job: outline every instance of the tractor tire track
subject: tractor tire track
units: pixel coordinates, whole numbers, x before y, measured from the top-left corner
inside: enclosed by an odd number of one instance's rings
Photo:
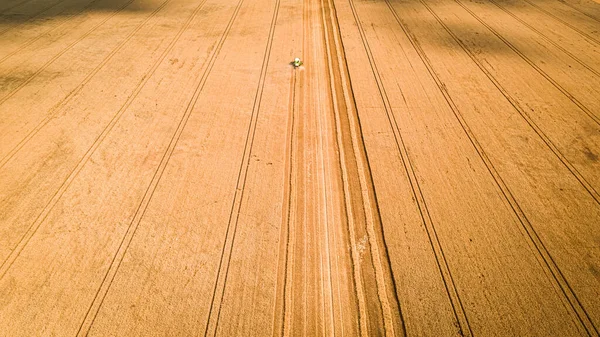
[[[375,275],[378,295],[383,317],[384,330],[386,335],[406,334],[404,320],[401,309],[401,305],[396,292],[389,254],[384,238],[380,236],[382,232],[380,215],[374,190],[373,180],[359,121],[345,58],[345,53],[341,39],[341,34],[337,20],[335,6],[330,0],[326,1],[322,0],[322,12],[325,28],[325,36],[334,110],[336,117],[337,131],[340,137],[343,136],[341,112],[344,108],[347,115],[343,119],[348,119],[349,136],[353,151],[353,156],[357,166],[359,182],[362,198],[362,206],[365,212],[366,229]],[[338,83],[341,88],[343,98],[339,99],[333,83]],[[326,10],[329,14],[329,26],[327,23]],[[398,315],[401,322],[395,322]],[[346,184],[350,183],[346,179]],[[340,81],[336,81],[339,77]]]
[[[49,29],[41,33],[37,36],[30,39],[23,44],[18,48],[6,55],[0,59],[0,64],[12,56],[16,54],[24,49],[60,27],[67,22],[72,18],[80,14],[100,0],[93,0],[85,6],[80,10],[74,13],[68,15],[55,22],[53,26]]]
[[[205,336],[210,335],[216,336],[220,317],[223,296],[225,292],[233,248],[235,241],[238,222],[240,213],[240,209],[244,194],[249,164],[255,137],[257,121],[260,113],[261,101],[271,53],[280,4],[280,0],[275,0],[275,5],[271,22],[266,46],[261,67],[261,71],[255,97],[242,158],[242,163],[239,169],[233,201],[228,223],[220,261],[213,291],[206,327],[204,334]]]
[[[593,37],[587,33],[572,25],[559,17],[528,0],[523,0],[548,16],[570,28],[578,33],[585,38],[594,43],[600,46],[600,40],[597,39]],[[597,19],[594,20],[598,21]]]
[[[53,8],[66,1],[67,0],[59,0],[59,1],[43,9],[27,19],[27,20],[21,22],[15,25],[11,25],[2,30],[0,30],[0,37],[8,31],[12,30],[24,25],[29,22],[33,20],[45,12]],[[65,8],[63,11],[66,10]],[[62,10],[61,12],[58,13],[62,13]],[[15,7],[11,8],[12,9]]]
[[[295,181],[297,166],[295,153],[296,149],[296,116],[298,109],[297,92],[298,94],[298,69],[293,69],[288,108],[289,114],[287,132],[287,146],[285,155],[286,163],[286,171],[285,176],[287,179],[284,192],[284,202],[283,217],[281,223],[279,257],[277,273],[278,279],[276,293],[276,302],[274,314],[273,333],[273,337],[278,336],[286,336],[286,319],[289,315],[291,305],[290,300],[292,278],[289,266],[293,253],[292,244],[294,239],[292,230],[294,211],[293,212],[294,198],[297,189]]]
[[[502,94],[507,100],[534,131],[539,136],[552,152],[580,183],[598,204],[600,204],[600,194],[575,167],[535,122],[526,111],[521,108],[517,101],[491,73],[487,70],[482,62],[470,50],[460,38],[458,38],[442,20],[426,3],[422,2],[423,6],[435,17],[437,21],[486,76]],[[404,25],[403,28],[409,38],[417,44],[416,40]],[[397,13],[393,12],[398,21],[401,21]]]
[[[490,2],[522,24],[527,27],[541,37],[546,41],[567,55],[572,59],[578,63],[596,76],[600,77],[600,72],[599,72],[592,68],[583,61],[573,54],[549,38],[544,34],[520,18],[512,12],[494,0],[490,0]]]
[[[600,22],[600,19],[584,11],[583,11],[570,3],[568,1],[562,0],[557,0],[561,3],[584,15],[595,21]]]
[[[358,285],[363,284],[362,277],[360,270],[360,255],[357,249],[355,227],[353,221],[354,217],[351,209],[349,205],[350,195],[347,184],[345,183],[348,179],[343,159],[345,158],[344,149],[342,145],[341,134],[335,131],[339,125],[336,112],[332,116],[335,134],[334,141],[335,148],[338,152],[336,160],[336,171],[342,186],[342,200],[341,204],[343,217],[341,223],[345,225],[343,229],[348,238],[341,238],[350,256],[348,265],[350,270],[350,276],[353,294],[356,299],[357,331],[357,336],[367,336],[369,331],[367,302],[364,289]],[[324,16],[321,12],[319,16],[323,26],[322,40],[325,47],[325,53],[328,54],[327,45],[325,40],[327,27],[323,20]],[[309,18],[307,18],[307,31],[311,32],[313,28]],[[319,68],[317,72],[327,72],[327,80],[330,81],[329,70]],[[330,67],[329,63],[330,55],[327,55],[325,68]],[[331,102],[332,105],[331,110],[336,108],[334,102]],[[333,94],[329,88],[329,95]],[[321,2],[319,6],[324,6]],[[311,37],[311,34],[306,35]]]
[[[337,275],[335,285],[337,292],[334,294],[332,289],[331,300],[332,309],[334,309],[336,303],[339,309],[339,316],[340,328],[339,335],[345,336],[344,325],[344,310],[341,309],[349,304],[343,303],[344,299],[341,292],[342,285],[340,281],[340,274],[341,272],[339,258],[338,254],[333,254],[333,263]],[[322,160],[323,165],[322,172],[331,172],[334,170],[330,162],[336,155],[331,153],[331,146],[328,144],[333,144],[337,139],[333,141],[330,138],[330,124],[323,114],[319,114],[321,124],[326,127],[319,128],[319,134],[324,140],[325,145],[323,146],[325,154]],[[329,270],[333,273],[331,263],[331,256],[329,246],[329,225],[338,223],[332,214],[331,219],[326,220],[327,251],[328,255]],[[327,198],[328,192],[335,196],[336,192],[332,182],[334,178],[330,177],[327,182],[323,182],[325,193]],[[335,226],[331,231],[332,243],[333,247],[338,249],[339,245],[338,240],[344,240],[337,237]],[[335,310],[332,311],[332,334],[336,336],[335,323]],[[331,273],[329,281],[333,288],[334,281],[331,278]],[[334,304],[333,296],[335,295],[337,300]],[[356,296],[356,285],[354,282],[355,294]]]
[[[445,86],[435,71],[430,61],[418,42],[404,24],[395,10],[391,5],[388,0],[386,0],[388,7],[394,16],[423,63],[426,67],[431,77],[435,82],[450,108],[489,172],[506,201],[508,202],[526,234],[532,247],[537,251],[538,258],[541,259],[542,266],[552,275],[552,281],[557,284],[563,295],[567,301],[572,311],[576,316],[581,328],[591,336],[599,334],[589,315],[579,300],[550,253],[545,246],[524,212],[521,208],[508,187],[476,138],[474,134],[464,119],[460,111],[452,99]],[[450,33],[449,29],[443,24],[441,20],[424,1],[420,1],[445,29]],[[468,53],[476,64],[482,68],[479,62],[476,61],[472,55]],[[455,39],[458,44],[460,40]]]
[[[172,0],[166,0],[158,7],[145,19],[115,48],[84,78],[82,82],[75,87],[71,92],[57,103],[54,106],[42,120],[9,152],[0,161],[0,169],[8,162],[41,130],[49,123],[60,110],[60,109],[68,104],[92,79],[133,37],[143,26],[167,5]]]
[[[453,0],[478,21],[503,42],[507,46],[517,54],[522,59],[527,63],[549,82],[587,115],[597,124],[600,125],[600,113],[597,115],[588,108],[544,71],[532,61],[517,48],[494,29],[459,0]],[[525,0],[528,4],[529,0]]]
[[[323,277],[327,280],[329,286],[327,292],[323,283],[322,298],[328,300],[329,310],[329,330],[326,330],[325,335],[336,335],[336,327],[335,310],[336,298],[338,307],[342,308],[341,299],[339,275],[334,283],[332,274],[334,273],[333,264],[337,268],[334,270],[339,272],[337,260],[337,254],[331,252],[331,248],[332,244],[335,250],[337,242],[334,227],[332,231],[329,225],[337,223],[333,217],[333,211],[329,211],[330,205],[330,195],[334,197],[335,193],[331,185],[331,177],[328,178],[327,173],[332,172],[328,162],[331,157],[329,144],[331,144],[329,137],[327,118],[323,114],[319,114],[317,121],[318,141],[319,155],[320,167],[322,171],[320,185],[323,191],[323,202],[318,205],[324,205],[323,210],[319,209],[318,214],[323,214],[323,221],[325,261],[325,266],[322,258],[321,261],[321,270],[326,268],[327,272]],[[343,315],[343,311],[340,311],[340,322],[344,322]],[[327,317],[324,304],[322,314],[324,318]],[[343,324],[340,324],[341,334],[343,337]],[[336,257],[332,265],[332,255]],[[338,289],[334,297],[334,287]]]
[[[197,84],[193,94],[188,103],[184,112],[164,154],[142,199],[116,252],[97,292],[78,331],[78,336],[87,336],[93,323],[119,269],[125,255],[158,185],[174,150],[188,121],[206,81],[209,76],[224,43],[227,38],[244,0],[239,1],[226,27],[210,56],[205,69]],[[202,6],[207,1],[205,0],[200,3],[170,46],[168,50],[164,53],[154,69],[158,68],[158,64],[162,62],[175,44],[177,40],[189,26],[194,18],[198,13]],[[149,76],[144,80],[148,81]]]
[[[342,221],[336,221],[333,204],[332,207],[332,218],[327,220],[327,234],[329,231],[329,224],[340,224],[332,229],[332,243],[334,248],[345,247],[344,252],[350,258],[348,263],[340,262],[339,254],[333,254],[336,276],[336,280],[335,284],[337,292],[331,296],[336,295],[337,300],[335,304],[332,298],[331,300],[333,308],[337,305],[339,312],[339,333],[342,337],[347,334],[354,334],[353,330],[345,331],[344,307],[351,306],[355,306],[356,314],[356,318],[351,314],[348,319],[352,319],[356,324],[356,335],[363,335],[360,331],[366,331],[366,321],[367,317],[365,307],[361,304],[361,300],[364,299],[364,293],[357,286],[357,281],[356,276],[359,272],[354,263],[353,256],[360,260],[360,256],[356,250],[356,246],[351,243],[356,236],[354,232],[350,233],[350,229],[348,225],[348,219],[343,218],[347,213],[343,194],[341,198],[343,210]],[[336,122],[335,113],[330,113],[330,116],[319,114],[320,125],[325,125],[319,128],[319,136],[325,139],[325,145],[320,148],[324,149],[326,161],[323,159],[324,164],[323,172],[330,172],[330,176],[326,185],[325,181],[323,184],[326,196],[330,190],[333,198],[340,198],[334,186],[334,180],[338,180],[343,186],[343,172],[339,159],[339,155],[336,155],[335,150],[339,150],[337,134],[331,139],[331,132],[335,132]],[[341,274],[348,274],[349,282],[352,287],[352,292],[353,298],[344,298],[342,292]],[[329,82],[329,72],[325,68],[329,67],[328,63],[322,65],[320,62],[314,62],[316,66],[316,73],[326,73]],[[322,0],[320,4],[321,20],[323,27],[322,39],[325,45],[325,35],[327,28],[324,21],[324,12]],[[349,236],[346,240],[344,236],[338,237],[338,227]],[[336,336],[335,324],[334,320],[332,332]],[[351,300],[356,303],[349,305],[346,301]],[[331,257],[328,258],[330,271],[331,269]],[[310,49],[310,44],[308,43],[305,48]],[[360,326],[362,321],[365,329]],[[327,52],[327,46],[325,46],[325,52]],[[329,284],[333,284],[332,279]],[[332,316],[332,321],[336,318]],[[328,97],[330,101],[332,97]]]
[[[70,49],[76,45],[88,36],[92,34],[96,29],[105,23],[110,19],[123,10],[133,2],[136,0],[128,0],[125,4],[120,7],[115,11],[97,24],[91,29],[71,43],[64,49],[48,61],[40,68],[19,85],[10,92],[0,99],[0,105],[4,103],[33,80],[33,79],[39,75],[49,66],[60,57],[66,53]]]
[[[114,127],[121,117],[137,96],[176,43],[179,38],[187,28],[206,0],[203,0],[188,19],[184,25],[174,37],[170,44],[166,48],[136,87],[131,95],[112,118],[110,121],[83,156],[46,205],[30,227],[27,230],[11,253],[0,266],[0,278],[1,280],[31,239],[35,234],[51,211],[88,161],[92,155],[97,149]]]
[[[455,316],[459,331],[462,336],[471,336],[473,335],[467,315],[461,300],[438,235],[433,220],[430,215],[426,201],[415,173],[414,166],[411,161],[397,121],[392,112],[391,104],[376,64],[361,21],[354,4],[352,0],[348,0],[351,9],[359,32],[361,37],[362,43],[369,60],[370,66],[378,87],[382,101],[384,105],[389,124],[393,131],[396,147],[404,165],[404,169],[409,180],[413,197],[417,204],[422,222],[427,233],[430,244],[434,254],[437,265]]]

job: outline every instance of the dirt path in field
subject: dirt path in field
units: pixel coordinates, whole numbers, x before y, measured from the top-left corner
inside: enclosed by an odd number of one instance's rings
[[[249,335],[442,336],[599,336],[600,320],[600,4],[587,0],[228,0],[8,0],[0,4],[0,336],[245,336]],[[295,57],[303,59],[300,68],[290,64]]]

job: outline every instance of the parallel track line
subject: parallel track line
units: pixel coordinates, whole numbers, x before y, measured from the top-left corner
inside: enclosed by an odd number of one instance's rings
[[[80,14],[91,6],[101,0],[93,0],[85,6],[80,10],[74,13],[68,15],[60,19],[56,22],[54,24],[51,28],[30,39],[13,51],[6,55],[0,59],[0,64],[12,56],[16,54],[32,44],[39,40],[43,37],[49,34],[67,22],[72,18]]]
[[[593,42],[598,45],[600,45],[600,41],[583,31],[572,25],[566,21],[546,10],[534,3],[528,0],[523,0],[531,5],[548,16],[570,28],[578,33],[587,39]]]
[[[335,5],[331,0],[327,0],[330,21],[337,60],[336,64],[340,75],[342,92],[350,127],[350,135],[355,159],[358,169],[363,205],[366,220],[368,237],[378,290],[384,321],[384,328],[393,335],[401,333],[406,335],[404,320],[399,299],[396,292],[389,253],[385,242],[385,238],[381,237],[383,253],[380,248],[376,226],[382,231],[382,226],[375,194],[370,165],[366,156],[366,146],[362,137],[362,132],[358,118],[352,89],[345,60],[345,53],[341,39],[341,33],[336,17]],[[394,307],[398,309],[400,316],[402,332],[395,330],[394,318],[396,314]],[[390,304],[389,293],[391,293],[395,304]],[[325,21],[325,9],[323,5],[322,12]],[[331,81],[335,78],[331,72]],[[390,284],[386,281],[389,278]]]
[[[356,22],[359,33],[369,61],[372,72],[376,81],[389,123],[394,135],[396,146],[404,166],[404,169],[411,185],[411,191],[415,200],[433,252],[435,257],[436,262],[458,325],[459,332],[464,336],[471,336],[473,335],[467,315],[461,300],[455,283],[432,218],[431,218],[427,204],[415,173],[414,166],[411,161],[397,121],[393,113],[389,99],[371,50],[361,21],[354,5],[353,0],[348,0]]]
[[[7,94],[0,98],[0,105],[4,103],[13,96],[20,90],[32,81],[36,77],[40,74],[49,66],[61,56],[88,36],[92,34],[95,30],[106,22],[114,16],[123,10],[135,0],[128,0],[124,5],[119,8],[96,25],[91,29],[71,43],[64,49],[48,61],[40,68],[19,85]]]
[[[529,242],[538,253],[538,259],[542,259],[541,263],[550,274],[568,302],[582,328],[592,337],[594,330],[597,336],[597,331],[587,312],[579,300],[532,225],[510,190],[485,152],[449,94],[445,86],[435,71],[431,63],[419,44],[409,32],[389,2],[386,0],[391,11],[423,63],[426,67],[431,77],[435,82],[450,108],[476,151],[494,180],[497,186],[512,209],[529,239]],[[420,0],[436,19],[440,20],[424,1]],[[446,27],[441,21],[439,23]]]
[[[351,266],[353,277],[355,295],[358,301],[358,335],[363,336],[368,336],[369,327],[368,322],[368,313],[365,295],[362,286],[363,284],[360,263],[361,259],[357,250],[356,235],[354,219],[354,214],[351,207],[351,193],[348,186],[349,176],[346,167],[346,157],[341,131],[341,123],[335,102],[335,86],[330,82],[330,92],[334,114],[336,141],[338,153],[338,168],[341,173],[343,192],[343,206],[346,217],[346,229],[350,242]],[[328,27],[323,25],[325,45],[327,49],[327,66],[330,73],[332,70],[331,57],[326,39],[328,36],[326,32]]]
[[[499,81],[485,66],[470,49],[466,46],[462,40],[458,38],[433,10],[425,4],[422,5],[435,17],[437,21],[469,57],[494,85],[511,105],[542,140],[546,145],[561,162],[581,184],[584,188],[592,197],[596,203],[600,204],[600,194],[595,189],[558,148],[535,122],[527,112],[521,108],[517,101]],[[404,27],[410,39],[417,41],[404,24]],[[401,21],[398,16],[397,20]]]
[[[39,12],[30,17],[23,21],[14,25],[11,25],[2,30],[0,30],[0,36],[11,30],[13,30],[19,27],[24,25],[28,22],[31,21],[39,16],[43,13],[53,8],[66,1],[67,0],[61,0],[45,8]]]
[[[308,220],[307,203],[307,196],[309,189],[307,176],[310,172],[307,174],[306,169],[311,164],[310,157],[307,161],[307,152],[308,152],[306,144],[303,144],[302,151],[303,162],[310,164],[304,166],[304,172],[302,175],[304,188],[303,189],[302,208],[303,212],[302,219],[303,233],[302,237],[303,241],[302,261],[303,273],[303,317],[302,315],[303,322],[302,326],[303,330],[302,336],[308,336],[307,332],[308,326],[308,271],[307,254],[308,256],[308,235],[307,224]],[[303,143],[306,143],[307,136],[307,122],[304,118],[302,122],[303,131],[302,132],[302,137]],[[306,112],[303,116],[307,116]]]
[[[55,105],[41,121],[9,152],[0,161],[0,169],[18,152],[42,129],[47,125],[60,110],[60,109],[68,104],[91,80],[132,38],[142,27],[172,0],[166,0],[156,9],[142,22],[114,49],[84,78],[82,82],[75,87],[71,92],[57,103]]]
[[[335,271],[337,272],[335,285],[337,290],[337,304],[339,312],[340,332],[341,337],[345,335],[344,324],[344,312],[343,308],[349,305],[344,300],[349,300],[343,298],[341,290],[342,286],[340,280],[340,274],[346,271],[345,268],[340,270],[339,254],[333,254],[334,259]],[[335,154],[331,154],[330,149],[330,144],[335,144],[330,139],[330,132],[328,126],[330,123],[324,114],[318,114],[326,128],[319,133],[325,140],[325,144],[324,148],[326,154],[323,158],[327,158],[326,163],[323,168],[324,172],[332,172],[331,160]],[[330,176],[325,187],[325,192],[327,195],[327,191],[332,191],[332,194],[336,194],[333,185],[333,181],[338,176]],[[344,240],[336,235],[337,230],[334,226],[332,233],[333,246],[336,250],[340,248],[338,240]],[[354,287],[354,294],[358,297],[356,288],[356,284],[352,276],[354,275],[354,268],[352,265],[350,279],[352,280]],[[324,72],[320,62],[314,62],[316,66],[316,73],[320,74]],[[328,218],[327,228],[329,228],[329,224],[337,225],[338,224],[332,216],[331,222]],[[360,334],[360,311],[359,309],[358,322],[359,336]],[[336,332],[334,323],[334,336]],[[329,282],[333,284],[333,280]],[[332,300],[332,306],[334,301]],[[336,307],[334,306],[332,310]]]
[[[271,53],[280,4],[280,0],[276,0],[264,54],[252,111],[242,158],[242,163],[239,169],[235,192],[227,228],[220,261],[210,306],[209,314],[204,335],[211,334],[216,337],[221,312],[222,302],[225,293],[233,249],[236,237],[241,205],[244,195],[250,159],[254,142],[264,89]],[[220,292],[217,297],[217,288],[221,288]],[[216,314],[212,311],[216,309]],[[228,241],[231,243],[227,246]],[[220,281],[222,275],[222,283]],[[218,301],[218,306],[215,306]]]
[[[280,268],[281,260],[278,265],[278,274],[283,273],[281,300],[281,308],[280,315],[275,311],[274,320],[273,337],[280,336],[286,336],[286,316],[292,304],[288,303],[290,294],[289,288],[292,280],[289,274],[290,257],[292,250],[290,246],[291,234],[291,228],[293,213],[293,196],[296,192],[296,185],[294,180],[296,167],[296,160],[295,155],[296,145],[294,140],[296,137],[296,104],[297,82],[297,72],[294,68],[292,75],[289,104],[288,105],[289,115],[287,132],[286,165],[286,180],[284,195],[284,206],[280,238],[280,254],[283,254],[283,268]],[[279,288],[276,292],[276,296],[280,295]],[[275,310],[279,310],[276,305]],[[275,301],[279,301],[278,297]]]
[[[329,203],[329,192],[331,189],[327,182],[331,179],[327,179],[326,173],[330,172],[329,168],[326,164],[326,158],[329,158],[329,140],[326,120],[324,118],[323,114],[318,114],[318,133],[320,161],[321,173],[321,184],[323,191],[323,210],[318,213],[323,214],[324,240],[325,259],[328,272],[326,277],[329,285],[329,292],[327,295],[323,294],[323,299],[328,298],[329,310],[330,327],[329,328],[331,332],[326,332],[325,335],[336,335],[335,320],[335,312],[333,292],[334,286],[332,276],[333,270],[331,261],[330,224],[334,224],[336,222],[330,220],[330,213],[328,209]],[[328,315],[323,312],[324,317]]]
[[[203,88],[224,43],[236,18],[240,8],[244,0],[239,1],[224,31],[212,52],[208,62],[191,98],[190,99],[166,150],[163,155],[150,183],[147,188],[145,193],[115,254],[99,288],[86,314],[85,318],[82,322],[78,332],[78,336],[87,336],[91,327],[93,324],[111,286],[143,217],[158,186],[169,161],[201,93]],[[160,65],[180,37],[189,26],[195,17],[206,2],[206,0],[202,0],[196,8],[169,47],[162,56],[155,69]],[[146,81],[152,76],[149,76],[144,80]]]
[[[57,191],[46,205],[38,216],[24,234],[17,245],[10,254],[0,266],[0,280],[4,277],[9,269],[46,219],[51,211],[74,180],[100,145],[116,124],[125,111],[135,99],[174,45],[181,34],[177,34],[171,42],[171,43],[146,74],[136,87],[133,93],[129,98],[122,106],[103,130],[96,138],[91,146],[63,182]],[[205,0],[200,4],[204,4]]]
[[[334,112],[340,164],[342,172],[342,180],[344,188],[344,200],[350,234],[350,239],[353,259],[356,266],[355,274],[357,289],[362,295],[362,301],[359,297],[359,308],[361,328],[362,335],[365,336],[369,333],[369,320],[366,299],[362,289],[364,283],[362,282],[363,276],[361,270],[361,263],[362,259],[357,250],[355,218],[352,203],[352,195],[350,191],[350,180],[346,162],[349,160],[344,149],[344,134],[339,107],[338,93],[336,89],[333,63],[339,59],[333,60],[329,31],[329,27],[326,22],[325,15],[325,5],[322,0],[321,8],[324,31],[324,36],[327,58],[329,81],[329,89],[331,92],[332,105]],[[385,312],[388,306],[386,293],[382,298],[380,290],[380,281],[376,275],[376,281],[378,296],[379,307],[382,312],[383,318],[384,332],[388,326]],[[356,156],[355,149],[355,140],[351,139],[353,150],[352,155]],[[365,212],[365,222],[369,222],[365,205],[363,203],[363,208]],[[342,87],[343,95],[347,94]],[[373,268],[376,269],[375,262],[373,262]],[[369,245],[371,245],[370,234],[369,237]],[[337,71],[341,71],[339,64]],[[346,96],[343,101],[347,103]],[[350,119],[350,115],[346,118]],[[359,160],[355,157],[355,161]]]
[[[600,19],[599,19],[580,9],[573,5],[567,1],[563,0],[557,0],[561,3],[569,7],[586,16],[595,21],[600,22]]]
[[[600,117],[593,112],[575,97],[570,92],[564,88],[549,75],[511,43],[492,27],[488,24],[459,0],[452,0],[454,1],[484,26],[522,59],[541,75],[581,110],[597,124],[600,125]]]
[[[512,12],[505,7],[500,4],[495,0],[490,0],[490,2],[512,17],[544,39],[546,41],[567,55],[572,59],[591,72],[598,77],[600,77],[600,72],[599,72],[592,68],[583,61],[573,54],[548,37],[543,33],[520,18]]]

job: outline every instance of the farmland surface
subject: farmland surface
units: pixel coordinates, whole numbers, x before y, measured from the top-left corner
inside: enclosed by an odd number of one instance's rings
[[[598,336],[600,328],[600,2],[589,0],[1,0],[0,5],[0,336],[562,336]],[[298,68],[290,63],[297,57],[303,62]]]

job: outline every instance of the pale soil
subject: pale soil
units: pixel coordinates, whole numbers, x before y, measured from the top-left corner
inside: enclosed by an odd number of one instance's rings
[[[0,336],[264,336],[268,335],[555,336],[598,336],[600,316],[600,3],[587,0],[7,0],[0,3]],[[299,69],[289,63],[297,56],[305,62]]]

